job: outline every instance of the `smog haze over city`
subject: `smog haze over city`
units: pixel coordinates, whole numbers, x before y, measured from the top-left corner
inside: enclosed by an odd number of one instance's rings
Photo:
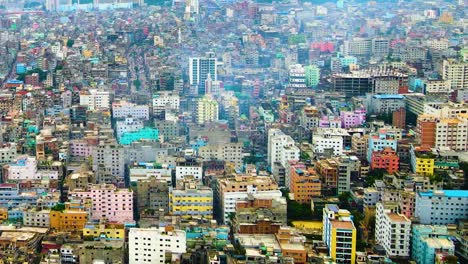
[[[146,263],[211,264],[468,264],[468,0],[33,0],[0,0],[0,264],[142,264]]]

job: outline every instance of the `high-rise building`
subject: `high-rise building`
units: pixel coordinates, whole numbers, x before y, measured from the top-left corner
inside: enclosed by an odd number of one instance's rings
[[[210,122],[217,121],[219,118],[219,107],[218,102],[209,96],[207,95],[197,100],[197,109],[196,122],[199,124],[203,124],[206,122]]]
[[[268,132],[268,143],[267,147],[268,163],[272,168],[278,162],[284,167],[288,161],[299,160],[299,156],[300,152],[299,147],[295,146],[295,142],[291,136],[284,134],[284,132],[278,129],[270,129]]]
[[[174,263],[180,260],[182,254],[186,252],[186,232],[179,230],[174,230],[169,227],[164,228],[131,228],[129,231],[128,245],[129,249],[129,264],[154,263],[165,263],[167,255],[169,254],[171,259],[171,263]]]
[[[212,81],[217,81],[218,76],[217,73],[217,59],[213,52],[209,52],[203,57],[193,57],[189,58],[189,81],[190,85],[195,86],[202,86],[204,89],[206,79],[208,78],[208,75],[210,75]]]
[[[398,204],[392,203],[379,202],[377,203],[375,236],[376,236],[376,240],[385,250],[388,256],[393,257],[409,258],[410,254],[410,243],[411,225],[411,221],[404,215],[397,213]]]
[[[355,263],[356,255],[356,250],[357,232],[352,219],[353,217],[348,210],[340,209],[337,205],[331,204],[327,204],[323,210],[323,228],[322,239],[328,249],[329,256],[333,258],[336,263]]]
[[[305,88],[307,87],[306,82],[306,73],[304,67],[300,64],[293,64],[295,65],[290,65],[289,70],[289,81],[288,86],[294,88]]]
[[[467,87],[468,85],[468,62],[459,62],[452,60],[444,60],[442,64],[442,76],[443,80],[450,80],[451,84],[451,89],[462,89]]]
[[[310,65],[305,67],[305,79],[307,87],[315,87],[319,84],[320,78],[320,68],[315,65]]]

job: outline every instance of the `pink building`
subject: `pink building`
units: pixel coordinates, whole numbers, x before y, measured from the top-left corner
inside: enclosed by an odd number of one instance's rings
[[[339,128],[341,128],[342,122],[341,123],[341,118],[337,116],[322,116],[320,120],[319,121],[319,127]]]
[[[91,184],[84,190],[76,189],[69,193],[69,199],[84,199],[89,198],[93,201],[92,220],[100,220],[105,217],[109,222],[126,223],[134,223],[133,214],[133,192],[127,188],[123,189],[119,189],[113,184]]]
[[[85,140],[71,140],[70,143],[70,154],[71,156],[80,157],[87,157],[92,155],[92,146]]]
[[[401,192],[399,201],[400,203],[401,213],[407,217],[408,219],[412,218],[414,213],[415,207],[414,209],[415,201],[415,193],[413,192]]]
[[[366,120],[366,111],[364,108],[360,108],[353,111],[341,111],[340,115],[342,123],[342,127],[345,128],[355,127],[360,126],[364,124]]]

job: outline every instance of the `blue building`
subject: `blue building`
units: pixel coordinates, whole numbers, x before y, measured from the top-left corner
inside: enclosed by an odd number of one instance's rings
[[[389,133],[385,131],[380,131],[376,134],[371,134],[368,140],[367,159],[370,163],[372,159],[372,153],[376,151],[380,151],[387,147],[391,147],[393,150],[397,151],[397,136],[393,134]]]
[[[415,208],[415,215],[419,220],[421,224],[440,225],[455,224],[457,220],[468,219],[468,190],[440,190],[436,191],[420,192],[416,195]]]
[[[451,237],[448,232],[447,226],[437,225],[414,225],[412,229],[412,244],[411,253],[412,259],[416,261],[419,264],[431,264],[435,263],[436,254],[441,253],[450,255],[454,255],[455,247]]]
[[[21,74],[26,73],[26,65],[23,63],[17,63],[16,68],[16,72],[17,74]]]

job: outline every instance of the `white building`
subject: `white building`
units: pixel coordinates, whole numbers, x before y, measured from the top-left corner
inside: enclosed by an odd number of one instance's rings
[[[331,150],[333,151],[333,155],[338,156],[342,155],[343,153],[343,137],[338,135],[333,135],[335,134],[324,132],[326,133],[321,134],[313,135],[312,140],[312,145],[314,154],[321,154],[325,153],[326,150]]]
[[[219,179],[216,185],[213,189],[215,201],[218,201],[214,205],[214,210],[221,210],[218,214],[218,220],[223,221],[223,223],[227,223],[231,214],[236,212],[236,201],[244,201],[250,199],[279,199],[283,196],[281,192],[278,188],[278,185],[270,177],[262,176],[237,176],[234,178],[225,178]]]
[[[116,130],[117,138],[120,139],[124,133],[131,132],[135,132],[143,128],[144,128],[144,124],[143,120],[135,119],[131,117],[126,117],[125,120],[116,122]]]
[[[189,58],[189,79],[190,85],[204,85],[208,75],[208,73],[213,81],[217,81],[217,59],[214,53],[208,52],[205,57],[193,57]]]
[[[158,92],[155,96],[154,94],[152,105],[153,103],[153,112],[156,114],[160,113],[165,110],[173,110],[178,111],[180,106],[180,99],[179,95],[169,91],[165,91],[161,92]]]
[[[306,76],[304,67],[300,64],[294,64],[289,66],[289,82],[288,86],[290,87],[297,88],[305,88],[307,87],[306,82]]]
[[[80,105],[87,106],[89,110],[102,109],[109,109],[110,107],[110,95],[109,91],[99,91],[95,89],[91,89],[88,91],[81,91],[80,94]]]
[[[426,80],[424,83],[424,92],[425,94],[442,93],[449,93],[452,91],[451,86],[451,81],[449,80]]]
[[[129,264],[154,263],[166,263],[166,254],[171,254],[171,262],[174,263],[181,258],[181,254],[186,253],[186,232],[179,230],[168,231],[163,228],[155,229],[157,228],[131,228],[129,231],[129,239],[128,243],[129,251]]]
[[[23,226],[40,227],[45,227],[49,228],[50,226],[50,210],[41,210],[29,209],[31,210],[24,211],[23,214]]]
[[[376,226],[375,231],[376,241],[385,249],[388,256],[391,257],[410,257],[410,243],[411,225],[411,221],[404,215],[397,213],[396,212],[398,205],[394,203],[392,204],[385,204],[381,202],[377,203],[376,216]]]
[[[114,102],[112,105],[112,113],[114,118],[125,118],[130,116],[134,118],[141,119],[149,120],[149,107],[146,105],[138,105],[125,101],[122,101],[118,102]]]
[[[442,78],[445,80],[450,80],[451,82],[451,88],[454,89],[459,89],[466,88],[468,85],[468,62],[457,62],[453,60],[444,60],[442,64]]]
[[[418,192],[416,196],[415,209],[415,215],[419,220],[420,224],[441,225],[454,224],[459,219],[468,219],[468,190],[437,190],[439,191]]]
[[[187,176],[192,176],[197,180],[202,180],[203,173],[203,169],[201,165],[202,164],[198,165],[194,165],[190,166],[191,165],[186,166],[182,166],[180,165],[176,166],[176,181],[182,180],[183,179]]]
[[[35,157],[22,156],[17,159],[12,163],[4,167],[4,178],[10,180],[41,180],[41,175],[37,173],[37,161]]]
[[[440,149],[449,147],[453,150],[460,151],[468,151],[468,135],[467,131],[468,127],[468,115],[464,113],[464,117],[454,118],[446,118],[438,120],[436,124],[436,134],[435,147]]]
[[[293,140],[291,136],[284,134],[281,130],[277,129],[270,129],[268,132],[268,164],[273,168],[276,162],[278,162],[284,167],[288,161],[299,160],[300,152],[299,148],[295,145],[295,141]]]

